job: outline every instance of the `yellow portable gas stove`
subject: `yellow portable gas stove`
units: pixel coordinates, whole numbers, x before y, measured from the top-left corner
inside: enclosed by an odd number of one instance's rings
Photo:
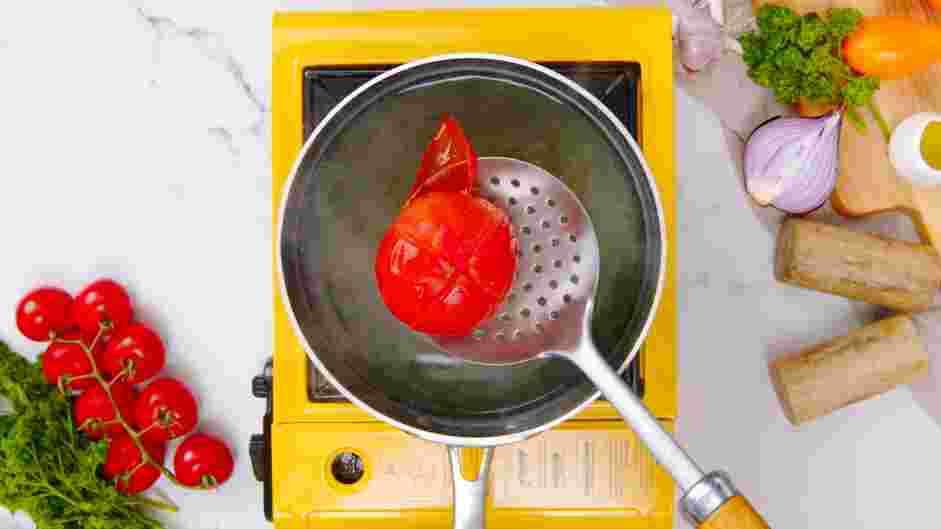
[[[273,21],[273,211],[276,219],[285,181],[306,137],[337,102],[369,79],[398,64],[433,55],[456,52],[483,52],[514,56],[544,64],[577,81],[609,106],[638,140],[656,179],[665,214],[669,244],[673,245],[674,197],[671,15],[666,9],[498,9],[339,13],[278,13]],[[372,528],[447,527],[450,519],[451,488],[446,449],[410,436],[375,419],[344,399],[314,368],[289,323],[275,267],[274,363],[253,381],[253,392],[268,401],[264,435],[253,436],[251,453],[257,477],[264,482],[265,515],[279,529],[362,527]],[[673,485],[607,401],[597,401],[575,418],[528,441],[496,449],[486,518],[491,529],[536,525],[545,529],[583,527],[630,529],[673,527]],[[676,295],[674,287],[674,253],[670,253],[663,297],[646,343],[624,376],[669,430],[676,417]]]

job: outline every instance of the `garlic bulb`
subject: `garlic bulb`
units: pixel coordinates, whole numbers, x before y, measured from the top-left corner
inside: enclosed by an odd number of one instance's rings
[[[838,112],[817,118],[777,118],[758,127],[746,142],[744,158],[746,185],[749,194],[762,206],[772,205],[787,212],[798,214],[809,212],[821,206],[831,194],[836,182],[837,170],[839,127],[842,115]]]
[[[667,5],[675,13],[676,19],[675,37],[678,45],[680,60],[686,70],[692,72],[702,71],[719,59],[724,49],[724,43],[722,29],[712,16],[709,9],[709,2],[701,0],[668,0]]]
[[[908,178],[912,183],[922,185],[941,185],[941,164],[937,160],[941,159],[941,113],[932,113],[924,112],[910,116],[897,126],[891,136],[889,148],[890,161],[899,175]]]

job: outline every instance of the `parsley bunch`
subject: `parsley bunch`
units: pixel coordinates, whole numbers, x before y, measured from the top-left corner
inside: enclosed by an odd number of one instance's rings
[[[11,401],[15,414],[0,416],[0,503],[12,511],[23,511],[30,515],[40,529],[159,529],[162,524],[141,510],[141,506],[167,508],[172,506],[139,497],[129,497],[120,493],[108,482],[99,476],[98,471],[106,456],[107,442],[91,442],[78,432],[72,423],[68,399],[45,381],[38,364],[31,363],[0,342],[0,395]]]
[[[788,7],[766,4],[757,11],[757,30],[742,34],[739,39],[743,49],[743,59],[748,67],[748,75],[755,83],[772,89],[779,103],[792,104],[803,98],[811,102],[830,104],[845,108],[847,115],[862,130],[866,126],[855,110],[856,106],[867,106],[885,134],[888,129],[873,102],[873,95],[879,87],[879,78],[855,74],[842,58],[842,45],[845,38],[856,29],[863,17],[863,12],[852,8],[835,8],[828,11],[825,17],[812,13],[801,16]]]

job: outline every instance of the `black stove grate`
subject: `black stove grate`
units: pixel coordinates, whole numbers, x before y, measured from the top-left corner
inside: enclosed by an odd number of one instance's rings
[[[638,139],[638,116],[640,69],[637,63],[546,63],[544,65],[575,81],[605,104],[622,123],[634,138]],[[364,83],[396,65],[380,65],[378,66],[330,68],[326,67],[307,68],[304,72],[303,85],[303,136],[305,141],[334,106]],[[311,402],[334,402],[346,400],[341,393],[326,380],[310,362],[308,367],[309,377],[308,391]],[[622,376],[636,394],[643,397],[643,381],[640,365],[644,350],[643,346],[637,356]]]

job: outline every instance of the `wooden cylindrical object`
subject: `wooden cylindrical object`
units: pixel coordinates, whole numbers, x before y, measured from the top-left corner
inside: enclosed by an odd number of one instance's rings
[[[927,354],[912,319],[905,315],[898,315],[875,322],[847,335],[773,361],[770,367],[771,378],[788,420],[796,426],[851,404],[885,392],[901,384],[909,382],[928,370]]]
[[[775,268],[778,279],[783,282],[884,306],[903,312],[914,312],[926,310],[934,304],[941,288],[941,259],[931,246],[890,239],[853,231],[846,228],[803,219],[791,218],[784,222],[778,236]]]

